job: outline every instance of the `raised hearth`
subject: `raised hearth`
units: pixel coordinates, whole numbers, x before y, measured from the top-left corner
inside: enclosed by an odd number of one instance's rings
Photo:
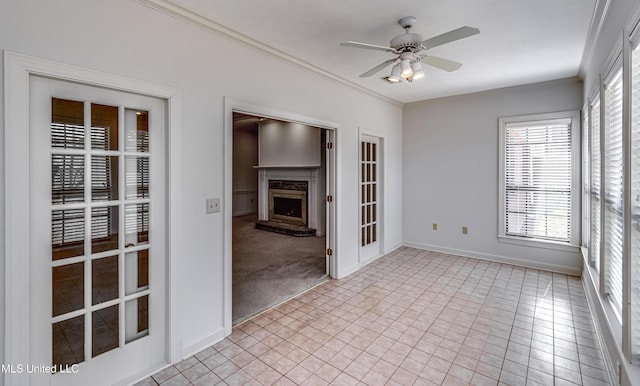
[[[256,228],[268,231],[299,237],[303,237],[316,236],[316,229],[310,228],[305,226],[290,224],[276,221],[272,221],[258,220],[256,223]]]

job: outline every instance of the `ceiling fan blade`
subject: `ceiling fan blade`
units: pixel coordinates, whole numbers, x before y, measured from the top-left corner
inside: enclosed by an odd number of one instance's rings
[[[429,49],[438,46],[461,39],[475,35],[480,33],[479,29],[471,27],[465,26],[442,34],[426,40],[422,42],[423,49]]]
[[[446,59],[438,57],[432,56],[425,56],[420,60],[424,63],[437,68],[450,72],[454,71],[460,68],[462,65],[461,63]]]
[[[387,52],[393,52],[393,49],[389,47],[380,46],[366,43],[363,43],[351,41],[347,41],[345,42],[341,42],[340,45],[342,46],[367,49],[382,51]]]
[[[376,73],[386,67],[398,59],[396,58],[392,58],[380,64],[366,72],[360,75],[359,77],[364,78],[374,75]]]

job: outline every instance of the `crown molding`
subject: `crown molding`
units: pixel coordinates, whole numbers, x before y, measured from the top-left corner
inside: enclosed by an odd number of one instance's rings
[[[593,58],[597,42],[598,41],[613,0],[596,0],[596,2],[591,20],[587,37],[579,69],[578,76],[582,79],[584,79],[586,75],[586,70]]]
[[[368,94],[381,100],[401,107],[403,103],[399,101],[368,89],[353,82],[324,70],[316,66],[299,59],[275,48],[260,42],[248,36],[220,24],[214,21],[177,4],[169,0],[134,0],[139,3],[200,28],[210,32],[220,34],[227,38],[261,51],[271,56],[288,62],[364,93]]]

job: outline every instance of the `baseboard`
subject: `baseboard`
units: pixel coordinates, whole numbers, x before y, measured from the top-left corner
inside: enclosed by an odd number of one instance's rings
[[[203,350],[212,345],[221,341],[225,338],[224,328],[220,328],[212,334],[201,340],[183,348],[181,351],[181,359],[187,358]]]
[[[383,253],[368,259],[368,260],[358,263],[338,273],[337,279],[341,279],[351,274],[356,272],[365,266],[390,253],[403,246],[403,243],[397,243],[392,247],[388,249]]]
[[[145,370],[125,379],[118,382],[113,385],[115,386],[123,386],[132,385],[143,380],[156,373],[170,366],[170,364],[165,362],[152,366]]]
[[[574,276],[580,276],[582,272],[580,268],[544,263],[539,263],[514,257],[505,256],[474,251],[452,248],[429,244],[408,241],[404,241],[403,246],[425,250],[449,254],[495,262],[512,264],[513,265],[554,272],[568,274]]]
[[[384,253],[385,255],[393,252],[399,248],[403,246],[403,243],[401,242],[399,242],[388,248],[385,248],[385,252]]]
[[[245,210],[243,211],[234,211],[232,215],[232,217],[237,217],[252,214],[257,214],[257,211],[253,210]]]
[[[336,279],[342,279],[359,270],[361,266],[360,265],[359,263],[345,269],[339,270],[338,270]]]

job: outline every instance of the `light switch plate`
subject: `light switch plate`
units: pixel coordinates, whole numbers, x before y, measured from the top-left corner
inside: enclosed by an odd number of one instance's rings
[[[220,212],[220,198],[211,198],[206,200],[206,212],[207,214],[216,213]]]

